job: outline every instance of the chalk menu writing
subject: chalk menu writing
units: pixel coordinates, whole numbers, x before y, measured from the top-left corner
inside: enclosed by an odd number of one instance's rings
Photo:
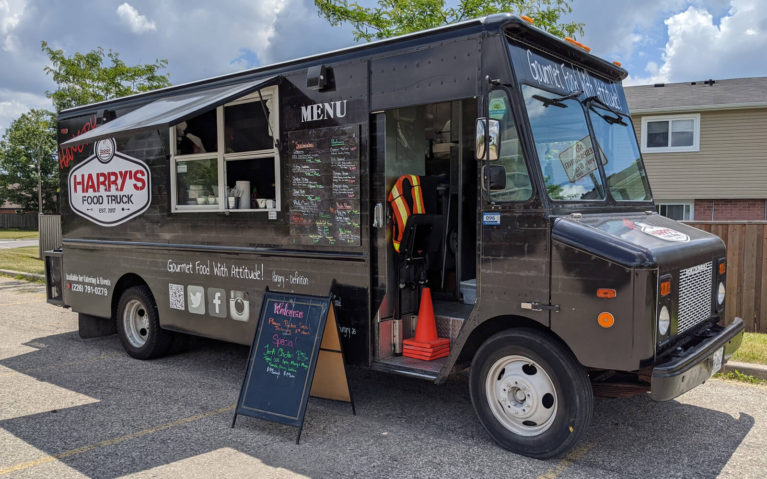
[[[312,383],[313,373],[319,350],[329,307],[329,298],[266,292],[263,302],[257,330],[251,350],[247,372],[236,413],[253,416],[293,425],[300,425]]]
[[[296,131],[288,134],[291,163],[289,167],[291,191],[289,202],[290,231],[292,240],[297,244],[338,245],[360,246],[360,213],[359,126],[348,126]]]

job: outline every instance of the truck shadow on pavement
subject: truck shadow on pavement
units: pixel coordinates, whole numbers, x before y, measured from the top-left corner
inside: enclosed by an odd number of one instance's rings
[[[0,383],[9,389],[0,394],[0,450],[10,451],[0,462],[0,475],[21,471],[48,475],[62,464],[89,477],[200,475],[206,472],[197,468],[184,473],[185,461],[207,454],[212,473],[225,471],[216,465],[216,451],[235,450],[241,459],[257,458],[262,469],[237,468],[242,475],[332,477],[535,477],[543,474],[553,478],[564,470],[588,477],[716,477],[754,426],[754,418],[742,412],[737,419],[727,413],[674,401],[656,404],[646,396],[617,400],[597,399],[593,423],[568,460],[538,461],[506,452],[495,445],[477,421],[470,401],[466,374],[457,376],[443,386],[351,367],[350,382],[358,412],[353,417],[348,404],[310,398],[301,444],[294,444],[297,429],[241,416],[235,429],[230,428],[233,412],[229,407],[237,400],[249,348],[215,341],[194,339],[184,352],[153,361],[137,361],[124,354],[116,336],[82,341],[75,332],[39,338],[25,344],[34,350],[0,361]],[[25,393],[39,381],[46,385],[39,398]],[[718,388],[723,382],[704,386]]]

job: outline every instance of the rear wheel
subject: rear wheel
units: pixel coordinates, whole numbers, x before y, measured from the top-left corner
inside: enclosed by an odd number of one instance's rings
[[[121,296],[117,310],[117,325],[118,333],[122,343],[128,354],[137,359],[149,359],[164,355],[169,348],[173,334],[160,328],[158,311],[152,295],[148,287],[144,286],[137,286],[127,289]]]
[[[580,438],[591,419],[593,407],[593,395],[588,375],[569,350],[556,341],[535,330],[529,329],[511,329],[492,336],[478,350],[473,360],[470,379],[470,391],[473,405],[481,423],[496,442],[505,449],[528,456],[542,459],[560,455],[574,446]]]

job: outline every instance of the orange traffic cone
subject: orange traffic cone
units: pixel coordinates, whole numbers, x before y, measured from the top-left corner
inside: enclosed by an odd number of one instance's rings
[[[423,290],[420,304],[415,337],[403,341],[403,356],[419,359],[428,360],[432,360],[448,356],[449,354],[449,338],[438,338],[432,303],[430,289],[426,286]]]

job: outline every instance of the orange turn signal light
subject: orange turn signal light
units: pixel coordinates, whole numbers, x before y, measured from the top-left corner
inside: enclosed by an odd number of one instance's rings
[[[569,37],[565,37],[565,41],[566,41],[575,45],[583,49],[588,52],[590,52],[591,48]]]
[[[611,328],[614,324],[615,320],[613,314],[607,312],[603,312],[598,315],[598,323],[601,327],[606,328]]]
[[[726,270],[726,264],[725,262],[721,262],[718,267],[718,271],[720,275],[725,274]]]
[[[670,294],[671,290],[671,280],[667,280],[660,283],[660,293],[661,297],[664,297]]]
[[[534,24],[534,20],[530,17],[526,15],[522,15],[521,18],[522,19],[526,21],[531,24]]]
[[[618,295],[615,289],[605,288],[600,288],[598,289],[597,290],[597,297],[600,298],[604,298],[609,299],[614,298]]]

